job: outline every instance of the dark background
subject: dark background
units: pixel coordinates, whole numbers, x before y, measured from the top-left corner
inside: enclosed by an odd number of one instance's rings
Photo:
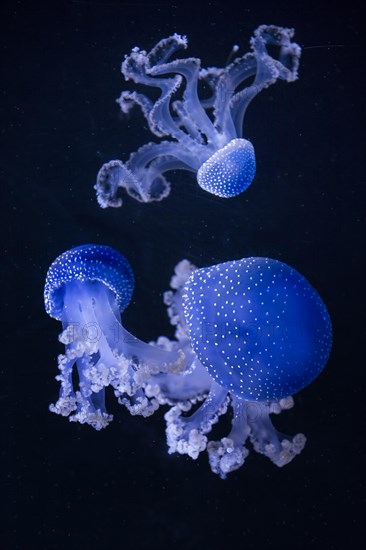
[[[227,2],[156,3],[79,1],[42,3],[12,2],[1,7],[0,40],[3,65],[1,87],[2,140],[1,151],[2,230],[1,301],[3,306],[1,403],[3,478],[0,546],[7,549],[146,548],[281,548],[361,548],[364,495],[364,361],[365,327],[363,295],[365,272],[363,238],[365,229],[364,96],[364,69],[361,60],[361,12],[357,3],[347,2],[341,8],[332,3],[295,1],[264,3],[245,2],[240,10]],[[110,398],[109,410],[116,415],[113,424],[101,433],[48,413],[48,404],[57,398],[56,357],[63,350],[57,339],[61,325],[45,315],[43,304],[43,284],[48,265],[64,250],[88,242],[112,245],[128,256],[136,275],[135,297],[124,315],[125,328],[146,341],[171,332],[162,300],[175,264],[185,256],[200,267],[252,255],[273,257],[289,263],[308,278],[327,304],[334,326],[334,348],[327,368],[315,382],[296,396],[296,408],[273,419],[287,433],[305,432],[309,440],[303,454],[281,470],[253,451],[242,468],[223,481],[210,472],[205,452],[197,461],[167,454],[162,410],[150,419],[132,418]],[[138,109],[127,119],[120,114],[115,100],[124,86],[119,70],[123,55],[136,45],[149,49],[161,38],[176,32],[189,35],[189,55],[201,57],[204,66],[223,66],[234,43],[246,51],[254,28],[263,23],[296,27],[296,40],[303,48],[299,80],[293,84],[278,83],[256,98],[246,114],[245,136],[254,142],[258,163],[254,184],[237,199],[221,200],[200,190],[192,174],[174,173],[171,195],[161,203],[143,205],[127,197],[121,209],[100,210],[92,187],[101,164],[113,158],[127,159],[129,153],[151,138]]]

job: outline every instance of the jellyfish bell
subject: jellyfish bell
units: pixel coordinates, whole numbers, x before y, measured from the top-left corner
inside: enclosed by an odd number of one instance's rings
[[[247,140],[238,138],[232,140],[225,146],[212,155],[209,159],[202,164],[197,173],[197,181],[201,188],[217,196],[225,198],[234,197],[240,194],[247,189],[254,179],[256,169],[255,154],[253,145]]]
[[[58,340],[65,345],[65,353],[58,356],[59,374],[57,378],[61,384],[59,399],[49,408],[53,412],[66,416],[71,420],[89,424],[97,429],[104,428],[113,418],[107,413],[105,401],[105,388],[111,386],[118,401],[126,406],[132,414],[148,416],[158,407],[155,399],[148,400],[140,389],[152,373],[165,372],[179,367],[182,355],[174,351],[168,352],[141,341],[128,332],[122,325],[121,314],[131,300],[134,284],[133,270],[125,256],[108,246],[89,244],[76,247],[60,255],[51,265],[47,274],[44,293],[45,308],[49,315],[62,322],[63,330]],[[74,365],[77,369],[78,385],[73,376]]]
[[[239,397],[259,401],[278,400],[298,392],[320,374],[328,360],[332,342],[331,322],[325,305],[316,291],[302,275],[286,264],[274,259],[253,257],[225,263],[194,271],[185,287],[184,309],[193,348],[199,359],[218,383]]]
[[[73,298],[80,304],[79,295],[80,287],[90,288],[90,295],[95,297],[101,284],[112,292],[117,307],[121,312],[129,305],[134,289],[134,276],[133,271],[126,257],[109,246],[88,244],[75,247],[61,254],[51,265],[47,273],[44,294],[46,312],[55,319],[60,320],[72,303]],[[76,295],[70,297],[70,293]]]

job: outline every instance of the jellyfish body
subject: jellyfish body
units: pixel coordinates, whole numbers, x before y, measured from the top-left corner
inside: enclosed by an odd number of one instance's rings
[[[185,288],[184,310],[194,351],[202,363],[218,383],[240,398],[262,401],[284,398],[297,392],[317,377],[327,362],[331,346],[331,326],[328,312],[321,298],[304,277],[291,267],[279,261],[266,258],[247,258],[197,270],[191,277]]]
[[[332,341],[331,323],[326,307],[318,294],[305,278],[294,269],[284,263],[266,258],[248,258],[197,270],[185,260],[179,264],[172,282],[173,291],[166,295],[169,315],[173,324],[177,326],[176,336],[190,364],[181,388],[175,384],[176,375],[154,375],[145,388],[147,395],[153,395],[159,402],[174,405],[166,415],[169,452],[178,452],[195,458],[207,447],[211,469],[223,477],[243,464],[248,452],[244,445],[248,438],[256,451],[267,456],[278,466],[285,465],[301,452],[306,440],[302,433],[291,438],[276,431],[271,422],[270,415],[292,407],[293,401],[291,395],[307,385],[322,371],[329,357]],[[230,404],[233,410],[231,433],[219,441],[208,441],[207,434]],[[190,416],[185,415],[197,400],[204,400],[202,405]],[[186,348],[190,345],[194,354],[190,356]]]
[[[133,294],[134,278],[131,266],[124,256],[112,248],[98,245],[84,245],[72,249],[60,255],[51,265],[47,274],[44,296],[46,310],[49,315],[62,322],[63,331],[59,338],[65,346],[65,353],[59,356],[58,363],[60,373],[57,378],[61,383],[60,395],[56,404],[50,406],[51,411],[66,416],[71,420],[89,424],[98,430],[107,425],[113,417],[106,412],[105,399],[105,388],[111,385],[119,402],[127,406],[132,414],[151,415],[156,408],[155,400],[148,400],[141,390],[143,383],[151,374],[176,368],[179,363],[179,354],[175,351],[168,352],[140,341],[123,328],[121,321],[121,313],[128,305]],[[76,382],[73,372],[76,363],[79,389],[75,389]]]
[[[243,125],[246,109],[254,97],[263,89],[280,79],[290,82],[296,80],[301,48],[290,40],[295,32],[290,29],[263,25],[256,30],[251,41],[252,52],[236,59],[229,65],[221,69],[214,67],[202,70],[199,58],[169,59],[179,49],[187,47],[187,38],[176,34],[161,41],[148,53],[135,47],[122,63],[122,72],[126,80],[160,89],[160,97],[155,102],[141,93],[133,91],[123,91],[118,101],[123,112],[127,114],[134,105],[138,105],[142,110],[152,133],[159,138],[166,137],[170,140],[145,144],[124,163],[119,160],[113,160],[103,165],[98,174],[95,188],[100,207],[119,206],[123,203],[117,194],[119,188],[124,188],[129,195],[142,202],[161,200],[169,194],[170,185],[165,176],[165,171],[181,169],[195,172],[200,186],[207,191],[221,197],[234,197],[246,189],[251,183],[255,174],[255,155],[253,145],[243,137]],[[199,99],[198,88],[199,81],[211,91],[210,98]],[[277,60],[269,54],[269,47],[276,46],[279,53]]]

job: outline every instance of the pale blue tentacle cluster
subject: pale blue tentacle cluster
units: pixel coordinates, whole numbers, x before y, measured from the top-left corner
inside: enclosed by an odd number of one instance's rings
[[[251,183],[255,175],[256,167],[254,147],[243,135],[244,116],[249,103],[263,89],[280,79],[290,82],[296,79],[301,50],[297,44],[292,42],[293,29],[262,25],[256,30],[251,41],[252,52],[236,59],[227,67],[203,69],[199,58],[170,59],[178,50],[187,48],[187,38],[176,34],[162,40],[148,53],[135,47],[122,63],[122,73],[126,80],[131,80],[137,84],[160,89],[160,96],[155,102],[142,93],[134,91],[123,91],[118,101],[123,113],[128,113],[136,104],[140,107],[153,134],[160,138],[170,138],[159,143],[148,143],[132,154],[127,162],[113,160],[103,165],[98,174],[96,187],[100,207],[119,206],[123,203],[118,196],[118,188],[124,188],[129,195],[142,202],[161,200],[169,194],[170,185],[164,174],[168,171],[182,169],[197,173],[197,181],[203,189],[220,197],[233,197],[244,191]],[[211,90],[211,97],[200,100],[198,88],[200,82]],[[278,48],[278,58],[271,57],[269,46]]]

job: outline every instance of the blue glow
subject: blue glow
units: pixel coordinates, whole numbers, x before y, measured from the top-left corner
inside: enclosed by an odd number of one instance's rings
[[[136,46],[124,59],[121,70],[125,79],[149,87],[154,87],[161,91],[156,102],[138,91],[123,91],[118,101],[123,113],[128,113],[136,105],[140,107],[151,131],[157,138],[169,138],[159,143],[147,143],[130,155],[128,161],[113,160],[103,165],[98,174],[95,188],[100,206],[104,208],[110,206],[118,207],[123,203],[118,195],[119,188],[124,188],[129,195],[142,202],[160,201],[170,193],[170,184],[164,173],[173,170],[187,170],[197,173],[198,184],[207,191],[221,197],[232,197],[238,195],[250,185],[255,175],[255,157],[253,145],[243,137],[244,118],[248,105],[259,92],[280,79],[289,82],[296,80],[301,48],[291,41],[294,33],[293,29],[262,25],[255,32],[250,42],[252,51],[236,59],[226,67],[203,69],[199,58],[170,59],[177,50],[187,48],[187,38],[176,34],[162,40],[148,53]],[[208,98],[200,99],[198,88],[200,82],[210,93]],[[279,53],[276,59],[269,54],[268,46],[276,46]]]

